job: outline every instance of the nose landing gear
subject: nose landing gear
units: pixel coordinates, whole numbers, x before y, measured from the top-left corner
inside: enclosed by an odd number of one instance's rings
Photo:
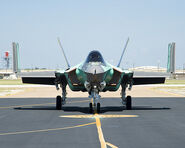
[[[100,113],[100,103],[97,103],[97,113]]]
[[[94,113],[100,113],[100,103],[98,102],[97,104],[89,103],[89,112],[92,113],[93,113],[93,109],[94,111]]]
[[[92,103],[89,103],[89,112],[92,113],[93,111],[93,107]]]
[[[91,91],[89,98],[92,98],[92,102],[90,103],[89,104],[89,112],[92,113],[93,113],[93,109],[94,111],[94,113],[100,113],[100,103],[97,101],[99,100],[101,96],[99,95],[97,90],[92,90],[94,91]]]

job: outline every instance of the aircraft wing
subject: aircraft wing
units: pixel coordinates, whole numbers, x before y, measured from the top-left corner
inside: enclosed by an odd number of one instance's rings
[[[114,73],[116,74],[112,77],[114,78],[110,81],[112,82],[112,80],[118,79],[116,82],[113,83],[118,83],[118,81],[120,78],[121,73],[123,74],[122,81],[121,83],[124,84],[140,85],[153,84],[160,84],[165,82],[165,77],[163,76],[134,76],[134,72],[126,70],[124,70],[122,71],[117,68],[114,68]]]
[[[50,85],[54,85],[59,84],[63,82],[66,82],[66,78],[64,74],[64,73],[63,69],[62,71],[57,71],[55,72],[55,76],[23,76],[22,78],[22,82],[24,83],[35,84]]]
[[[36,84],[51,85],[55,85],[55,81],[56,77],[22,77],[22,81],[23,83]]]
[[[133,77],[133,85],[138,85],[153,84],[160,84],[165,82],[165,77]]]

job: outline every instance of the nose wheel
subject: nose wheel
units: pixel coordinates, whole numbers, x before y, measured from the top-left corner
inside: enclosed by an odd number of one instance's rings
[[[89,103],[89,112],[92,113],[93,111],[93,107],[92,103]]]
[[[93,113],[93,110],[96,114],[96,112],[99,113],[100,113],[100,103],[95,104],[91,103],[89,103],[89,112],[92,113]]]
[[[97,103],[97,113],[100,113],[100,103]]]
[[[89,94],[89,98],[93,98],[91,99],[91,103],[89,103],[89,112],[92,113],[93,113],[94,110],[94,113],[100,113],[100,104],[98,100],[102,97],[99,95],[99,93],[98,89],[94,89],[97,87],[93,86],[95,87]]]

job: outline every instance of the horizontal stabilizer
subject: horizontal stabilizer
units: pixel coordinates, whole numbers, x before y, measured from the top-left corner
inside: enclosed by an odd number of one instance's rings
[[[56,78],[54,77],[22,77],[22,81],[23,83],[36,84],[52,85],[55,85],[55,83],[54,83]]]
[[[160,84],[165,82],[165,77],[134,77],[133,80],[133,85],[138,85],[153,84]]]

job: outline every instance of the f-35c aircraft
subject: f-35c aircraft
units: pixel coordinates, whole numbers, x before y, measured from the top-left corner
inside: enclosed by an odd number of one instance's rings
[[[117,67],[114,66],[105,61],[99,51],[94,50],[90,52],[85,61],[73,67],[70,66],[63,49],[59,38],[58,41],[64,55],[66,62],[68,66],[68,69],[55,72],[55,77],[22,77],[23,83],[40,84],[55,85],[57,90],[61,87],[62,91],[62,96],[56,96],[56,109],[61,110],[63,105],[66,103],[66,86],[68,85],[72,91],[77,91],[88,92],[89,96],[94,102],[89,103],[89,111],[92,112],[95,110],[100,113],[100,105],[99,101],[100,97],[99,92],[113,91],[117,91],[121,85],[121,97],[123,105],[125,105],[127,110],[132,110],[132,103],[131,96],[126,96],[126,88],[131,89],[133,85],[149,84],[153,84],[164,83],[166,77],[134,77],[132,71],[124,70],[120,69],[120,64],[122,60],[123,55],[126,49],[129,39],[128,38]]]

